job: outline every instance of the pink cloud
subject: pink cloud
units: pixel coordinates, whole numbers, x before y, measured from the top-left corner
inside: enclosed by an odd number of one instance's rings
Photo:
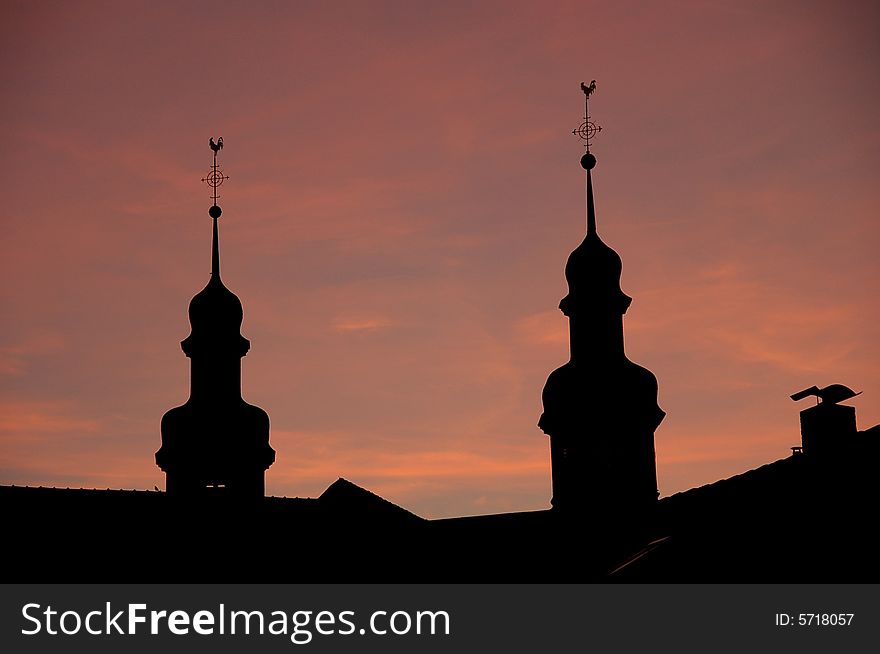
[[[376,331],[376,330],[390,326],[391,322],[384,318],[338,318],[333,321],[333,329],[338,332]]]

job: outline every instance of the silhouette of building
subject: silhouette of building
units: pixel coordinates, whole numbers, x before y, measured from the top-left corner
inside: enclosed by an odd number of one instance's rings
[[[0,514],[6,533],[7,581],[241,582],[245,581],[486,582],[657,581],[680,582],[880,582],[880,557],[876,556],[873,530],[880,494],[875,472],[880,452],[880,425],[858,432],[853,408],[837,404],[856,394],[839,384],[795,393],[793,400],[813,393],[823,401],[801,412],[802,443],[788,457],[734,477],[658,500],[653,433],[665,415],[658,405],[655,375],[625,358],[622,318],[632,300],[620,290],[621,260],[598,236],[591,175],[596,159],[589,151],[589,135],[596,130],[585,109],[585,121],[576,133],[586,135],[587,234],[565,265],[569,292],[559,305],[570,324],[570,361],[550,374],[543,393],[544,411],[538,424],[551,438],[552,509],[427,521],[341,478],[316,499],[264,497],[265,472],[274,460],[267,414],[241,398],[241,361],[250,344],[241,334],[242,303],[220,280],[216,187],[214,197],[211,279],[192,300],[188,311],[193,332],[180,344],[191,361],[191,396],[185,404],[167,412],[162,421],[162,444],[155,461],[166,474],[166,492],[40,488],[0,486]],[[223,144],[212,140],[214,181],[220,185],[215,156]],[[596,85],[582,86],[587,98]]]
[[[641,549],[609,573],[608,580],[650,582],[880,582],[880,562],[877,557],[875,527],[880,494],[875,471],[880,454],[880,425],[861,431],[856,430],[854,407],[822,402],[801,412],[801,445],[792,448],[792,455],[732,477],[660,499],[652,536]]]
[[[569,256],[565,269],[569,292],[558,307],[570,320],[570,361],[550,373],[543,392],[544,411],[538,425],[550,437],[553,507],[564,511],[584,513],[594,517],[622,518],[628,513],[643,514],[658,498],[654,440],[654,432],[666,414],[657,405],[658,384],[655,376],[648,370],[630,361],[624,351],[623,318],[632,300],[619,288],[622,265],[619,255],[602,241],[598,235],[592,185],[592,171],[597,159],[589,157],[586,171],[587,227],[585,239]]]
[[[222,493],[207,493],[190,500],[164,492],[20,487],[0,486],[0,514],[6,533],[7,581],[130,582],[585,582],[880,582],[874,525],[880,494],[876,481],[876,463],[880,454],[880,425],[853,434],[848,426],[830,421],[819,432],[806,429],[801,446],[789,456],[733,477],[660,499],[640,530],[623,538],[614,530],[584,529],[581,522],[556,509],[432,520],[424,519],[344,479],[335,480],[318,499],[265,497],[249,503],[234,502]],[[836,444],[833,451],[802,448],[813,436]],[[173,545],[166,543],[165,534],[173,534]]]
[[[157,465],[166,473],[166,491],[171,495],[194,495],[209,492],[222,492],[239,499],[263,497],[265,493],[265,472],[275,460],[275,452],[269,444],[269,417],[265,411],[244,401],[241,395],[241,359],[248,351],[251,343],[239,333],[244,313],[239,298],[223,284],[220,274],[218,223],[220,208],[215,203],[210,210],[213,225],[211,277],[205,288],[193,297],[189,306],[190,334],[180,345],[191,362],[191,394],[186,403],[167,412],[161,422],[162,445],[155,455]]]

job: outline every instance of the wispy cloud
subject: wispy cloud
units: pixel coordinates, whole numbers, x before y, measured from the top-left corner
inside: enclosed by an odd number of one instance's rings
[[[30,359],[56,354],[65,348],[66,342],[65,337],[56,331],[37,330],[13,345],[0,346],[0,375],[16,376],[25,373]]]
[[[559,310],[547,311],[529,315],[519,319],[514,327],[518,336],[530,345],[538,345],[551,344],[568,346],[568,329],[567,320]]]
[[[69,432],[97,432],[101,425],[99,420],[78,415],[70,402],[52,402],[30,401],[21,403],[9,402],[0,403],[0,433],[4,433],[4,440],[7,444],[14,440],[29,439],[35,435],[58,434]]]
[[[340,317],[333,320],[332,325],[332,329],[337,332],[345,333],[352,332],[370,332],[391,326],[391,321],[386,318],[378,317],[365,318],[349,317]]]

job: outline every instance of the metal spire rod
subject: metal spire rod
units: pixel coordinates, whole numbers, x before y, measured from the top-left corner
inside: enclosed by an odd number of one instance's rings
[[[584,91],[585,99],[584,122],[589,125],[589,115],[588,104],[590,92],[586,90]],[[591,152],[590,151],[590,138],[588,137],[585,141],[585,148],[587,153]],[[595,87],[595,80],[592,81],[592,86]],[[215,155],[216,158],[216,152]]]

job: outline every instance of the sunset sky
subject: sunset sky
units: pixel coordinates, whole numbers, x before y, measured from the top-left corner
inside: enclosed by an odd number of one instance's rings
[[[854,400],[860,430],[880,422],[880,124],[880,6],[873,2],[150,2],[1,2],[0,13],[0,484],[162,489],[165,477],[155,464],[161,415],[188,397],[189,364],[178,343],[189,334],[186,306],[210,275],[210,190],[200,182],[210,166],[209,136],[224,136],[220,236],[223,282],[241,298],[250,353],[243,359],[243,397],[269,412],[277,461],[266,474],[268,494],[316,497],[340,475],[428,518],[549,507],[550,469],[548,439],[537,427],[546,375],[568,359],[567,320],[556,307],[566,293],[563,265],[585,233],[582,148],[571,132],[583,115],[580,80],[598,80],[590,112],[603,129],[592,148],[600,161],[593,174],[600,235],[623,257],[622,289],[634,299],[624,321],[628,357],[657,374],[665,419],[656,433],[658,476],[663,496],[785,457],[800,442],[798,410],[788,394],[814,384],[843,383],[865,393]]]

